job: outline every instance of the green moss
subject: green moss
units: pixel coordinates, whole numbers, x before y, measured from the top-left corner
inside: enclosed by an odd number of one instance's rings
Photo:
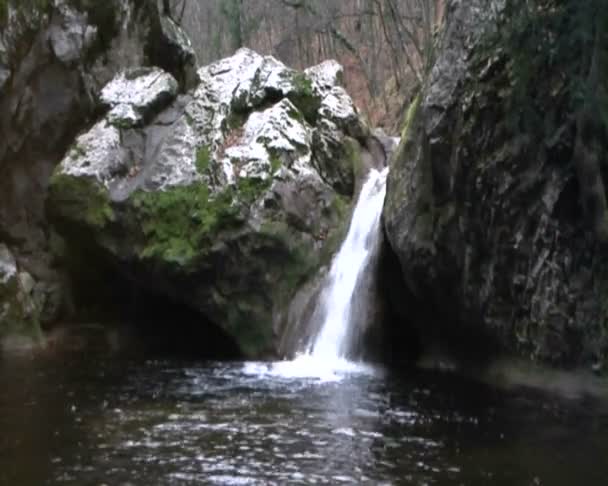
[[[210,151],[208,146],[198,147],[196,154],[196,166],[199,173],[202,174],[206,173],[207,169],[209,168],[210,160]]]
[[[50,180],[49,199],[53,210],[61,218],[78,224],[83,223],[91,227],[99,229],[104,227],[107,223],[114,220],[114,215],[107,190],[98,183],[93,177],[76,177],[57,171]]]
[[[350,224],[351,200],[341,195],[336,195],[332,202],[331,210],[334,215],[335,226],[329,232],[324,242],[320,258],[320,265],[327,265],[331,260],[338,249],[341,243],[345,238]]]
[[[363,176],[367,171],[362,155],[362,149],[360,143],[356,140],[350,137],[345,137],[343,144],[344,155],[341,161],[339,162],[342,170],[347,177],[350,173],[357,180]]]
[[[213,243],[214,239],[220,231],[241,224],[240,208],[234,202],[234,193],[230,189],[211,197],[206,186],[198,184],[187,186],[175,187],[164,191],[152,192],[138,191],[132,198],[133,204],[144,238],[143,250],[140,255],[143,258],[157,258],[168,263],[187,265],[199,255],[205,254]]]
[[[412,136],[411,130],[416,116],[419,110],[421,100],[421,96],[419,93],[410,104],[404,118],[401,129],[401,137],[399,145],[391,158],[393,160],[402,157],[406,149],[406,147]],[[391,200],[391,196],[389,194],[387,201],[389,205],[393,203]]]
[[[222,121],[222,131],[225,133],[239,129],[243,127],[248,117],[248,113],[245,112],[231,111],[229,115]]]
[[[311,80],[304,74],[300,72],[296,72],[292,77],[292,81],[297,92],[302,95],[307,96],[313,96],[314,94],[313,85]]]
[[[108,121],[108,123],[117,128],[121,130],[127,130],[133,128],[137,125],[134,122],[134,120],[127,118],[120,118],[112,117],[112,119]]]
[[[265,180],[254,178],[239,178],[237,182],[238,196],[240,201],[246,204],[251,204],[256,200],[269,188],[272,181],[270,178]]]
[[[304,115],[296,108],[290,108],[287,113],[289,117],[300,123],[304,123],[305,121]]]
[[[271,156],[270,158],[271,170],[273,174],[278,170],[279,170],[282,165],[282,162],[280,158],[276,156]]]
[[[410,134],[410,128],[415,117],[418,111],[419,105],[420,107],[421,97],[419,93],[409,106],[405,117],[401,132],[401,142],[406,143]]]
[[[8,18],[8,0],[0,0],[0,27],[2,27],[6,25]]]
[[[299,112],[309,123],[314,124],[316,120],[322,99],[314,91],[312,82],[305,74],[298,72],[294,72],[291,77],[291,81],[294,87],[294,91],[288,95],[288,99],[298,108]],[[294,112],[289,115],[296,117],[298,113]]]

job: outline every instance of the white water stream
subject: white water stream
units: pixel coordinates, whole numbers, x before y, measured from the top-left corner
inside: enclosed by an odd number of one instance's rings
[[[247,372],[255,374],[271,374],[288,378],[305,377],[315,377],[325,381],[338,379],[343,373],[372,371],[371,367],[350,361],[348,357],[352,354],[357,323],[366,319],[368,306],[364,275],[368,272],[374,272],[381,241],[380,220],[386,191],[387,167],[381,171],[371,169],[360,193],[351,221],[348,233],[338,253],[333,260],[310,325],[319,329],[318,333],[307,343],[294,360],[276,363],[271,366],[257,364],[251,364],[246,367]]]
[[[363,297],[358,290],[358,285],[366,272],[376,270],[370,267],[379,250],[381,240],[380,219],[386,191],[386,180],[388,172],[387,168],[381,171],[371,170],[363,186],[353,214],[348,234],[332,263],[327,282],[320,296],[319,302],[313,318],[322,322],[319,333],[306,350],[314,359],[326,363],[331,363],[347,358],[352,349],[354,331],[353,327],[355,306],[355,300]],[[365,313],[367,302],[357,302],[356,311]]]

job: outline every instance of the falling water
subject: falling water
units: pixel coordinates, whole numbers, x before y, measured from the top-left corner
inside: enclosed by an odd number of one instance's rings
[[[344,373],[359,372],[376,372],[374,368],[363,364],[349,361],[353,354],[355,337],[369,315],[368,286],[371,280],[363,277],[374,273],[381,242],[380,219],[386,191],[387,167],[381,171],[371,169],[361,190],[351,221],[348,233],[338,253],[334,258],[323,286],[314,312],[308,326],[319,330],[300,350],[294,360],[277,362],[271,364],[249,363],[244,367],[247,374],[264,375],[268,374],[290,378],[314,377],[326,381],[340,380]]]
[[[346,238],[332,263],[326,284],[320,296],[319,302],[313,318],[322,323],[319,332],[308,346],[307,352],[314,359],[328,363],[335,362],[347,357],[351,351],[355,330],[353,324],[355,320],[353,314],[355,301],[357,305],[357,313],[366,314],[365,309],[368,303],[360,300],[365,289],[359,287],[366,272],[373,271],[373,264],[379,250],[381,238],[380,220],[386,189],[387,168],[381,171],[372,169],[362,189],[352,217],[351,224]]]

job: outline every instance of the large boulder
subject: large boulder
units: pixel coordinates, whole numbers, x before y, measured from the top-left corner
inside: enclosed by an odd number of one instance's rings
[[[37,2],[23,2],[19,0],[6,0],[0,4],[0,139],[0,239],[10,245],[19,265],[28,271],[39,285],[55,289],[65,287],[62,264],[57,261],[55,249],[46,215],[45,203],[49,179],[55,166],[77,133],[99,115],[100,106],[111,104],[116,118],[126,123],[139,123],[147,117],[149,105],[156,109],[163,106],[175,96],[178,83],[181,91],[196,78],[195,58],[189,42],[175,23],[164,14],[155,1],[113,0],[98,2],[79,0],[52,0]],[[143,111],[130,113],[130,100],[118,97],[115,89],[99,100],[100,89],[119,72],[130,66],[150,66],[161,65],[170,71],[157,80],[158,90],[146,104],[137,102]],[[43,313],[45,320],[57,320],[62,305],[52,305],[54,315]],[[151,76],[158,71],[148,68]]]
[[[200,83],[192,92],[178,96],[174,90],[164,90],[169,106],[150,103],[156,93],[154,85],[143,81],[150,73],[134,69],[120,75],[101,92],[106,94],[119,84],[123,93],[137,91],[128,104],[129,117],[116,116],[116,107],[75,141],[51,178],[49,206],[60,230],[71,244],[94,245],[140,285],[197,309],[208,319],[225,330],[247,356],[261,356],[275,351],[275,332],[283,323],[277,321],[296,290],[332,255],[348,220],[349,204],[354,191],[350,184],[369,132],[357,115],[351,100],[337,83],[338,79],[318,67],[311,75],[289,69],[272,57],[264,57],[245,49],[199,70]],[[334,175],[330,181],[322,177],[336,161],[315,141],[320,138],[338,142],[346,137],[352,138],[348,161],[341,162],[344,179]],[[134,123],[132,114],[147,112]],[[328,80],[318,88],[317,77]],[[331,185],[344,188],[341,195]]]
[[[418,330],[428,344],[441,339],[448,347],[478,351],[499,349],[531,359],[557,364],[588,364],[598,366],[608,353],[607,274],[605,250],[597,244],[579,204],[580,188],[575,169],[574,126],[568,110],[572,103],[559,63],[551,62],[533,74],[525,88],[532,95],[524,101],[517,97],[513,60],[497,40],[493,15],[503,2],[449,1],[446,28],[428,84],[411,107],[401,145],[391,164],[384,218],[388,240],[398,258],[407,288],[410,315],[420,315]],[[531,126],[520,120],[537,105],[543,107],[543,117]],[[543,38],[558,39],[553,33]]]

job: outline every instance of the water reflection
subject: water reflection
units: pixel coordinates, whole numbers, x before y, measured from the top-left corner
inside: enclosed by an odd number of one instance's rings
[[[228,484],[365,484],[568,485],[574,484],[603,485],[608,471],[608,418],[601,404],[590,400],[566,401],[526,390],[504,392],[450,375],[422,373],[407,378],[375,373],[346,373],[333,380],[276,375],[263,364],[197,364],[168,361],[116,360],[81,356],[65,362],[28,360],[20,364],[0,365],[0,427],[0,484],[20,485],[61,484],[73,485]]]

